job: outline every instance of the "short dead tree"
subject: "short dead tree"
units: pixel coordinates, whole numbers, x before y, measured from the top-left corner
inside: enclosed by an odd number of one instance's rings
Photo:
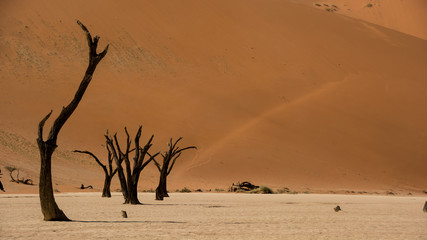
[[[137,132],[134,143],[135,147],[134,149],[131,149],[131,142],[129,134],[125,126],[125,131],[127,138],[126,142],[126,146],[123,151],[121,148],[116,134],[112,137],[108,135],[105,135],[107,143],[111,151],[113,159],[115,160],[117,167],[117,171],[120,182],[121,188],[122,193],[125,201],[124,204],[141,204],[138,199],[137,192],[137,188],[141,172],[159,153],[153,155],[149,155],[148,152],[152,145],[152,141],[154,137],[153,134],[144,147],[141,147],[139,143],[142,131],[142,126],[140,126]],[[131,167],[130,159],[129,153],[134,152],[133,163]],[[121,163],[125,162],[125,167],[126,175]],[[144,162],[145,156],[149,156],[148,160]]]
[[[238,181],[237,185],[233,183],[229,191],[231,192],[235,192],[244,191],[248,192],[256,189],[260,187],[252,184],[252,183],[245,181],[241,183],[239,182]]]
[[[93,186],[92,185],[84,186],[84,184],[81,184],[80,189],[84,190],[85,189],[93,189]]]
[[[19,169],[14,167],[8,166],[6,168],[9,172],[11,180],[11,182],[20,183],[28,185],[34,185],[32,179],[28,178],[19,178],[20,173]],[[16,180],[13,176],[13,172],[15,171],[17,172],[16,176]]]
[[[334,209],[335,213],[336,212],[342,211],[342,210],[338,204]]]
[[[117,172],[117,167],[113,170],[112,164],[113,160],[112,154],[109,146],[107,143],[106,147],[108,152],[108,167],[101,162],[94,154],[88,151],[83,151],[75,150],[74,152],[86,154],[90,156],[95,159],[99,166],[100,165],[104,172],[105,176],[104,185],[102,195],[102,197],[111,197],[111,193],[110,188],[112,179]],[[107,134],[108,136],[108,131]]]
[[[102,60],[107,53],[108,49],[108,44],[106,47],[101,53],[97,54],[97,49],[99,38],[98,36],[92,37],[87,28],[79,21],[77,21],[78,24],[84,32],[86,36],[89,48],[89,63],[87,69],[78,89],[77,90],[73,99],[66,107],[63,107],[59,115],[55,120],[51,128],[48,136],[45,141],[43,137],[43,130],[45,123],[51,115],[52,111],[45,116],[40,122],[38,126],[38,136],[37,141],[39,149],[41,161],[39,189],[39,193],[41,208],[45,221],[70,221],[63,211],[58,207],[54,198],[52,183],[51,162],[52,156],[57,146],[57,138],[60,131],[63,126],[75,110],[80,102],[91,80],[98,63]]]
[[[167,190],[167,177],[171,172],[174,166],[176,161],[181,155],[183,151],[190,149],[198,149],[194,146],[192,146],[180,149],[177,145],[182,138],[181,136],[177,141],[173,143],[173,139],[171,138],[168,144],[168,148],[169,147],[168,151],[161,154],[163,160],[162,165],[154,159],[153,160],[160,173],[160,178],[158,187],[156,189],[156,200],[162,200],[166,197],[169,197]]]
[[[127,212],[123,210],[121,210],[122,216],[124,218],[128,218]]]

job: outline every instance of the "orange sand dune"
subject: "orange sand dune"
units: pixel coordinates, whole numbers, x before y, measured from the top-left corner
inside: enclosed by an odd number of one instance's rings
[[[83,75],[87,62],[87,44],[83,33],[75,23],[76,19],[82,20],[93,34],[101,35],[100,48],[110,43],[110,50],[98,67],[92,82],[81,103],[60,134],[58,151],[54,160],[54,180],[59,191],[70,191],[82,183],[102,186],[102,172],[91,159],[69,152],[75,149],[89,150],[105,157],[103,134],[117,132],[123,140],[123,127],[127,125],[132,134],[142,123],[144,140],[155,133],[154,149],[164,151],[169,138],[184,137],[183,145],[197,145],[198,151],[184,153],[170,179],[170,187],[223,188],[233,182],[247,180],[276,187],[286,186],[315,189],[402,189],[416,191],[427,189],[427,175],[421,171],[427,167],[426,83],[427,41],[376,25],[289,1],[162,1],[130,1],[125,4],[114,1],[84,1],[60,2],[47,0],[18,2],[0,1],[0,111],[0,168],[13,164],[33,179],[37,179],[39,159],[35,143],[37,123],[53,108],[55,118],[62,106],[68,104]],[[157,180],[157,170],[152,166],[144,174],[141,188],[155,188]],[[8,189],[18,188],[7,182]]]
[[[427,40],[427,2],[423,0],[401,0],[397,1],[383,0],[320,0],[293,0],[296,2],[311,5],[317,8],[334,12],[372,23],[392,29]]]

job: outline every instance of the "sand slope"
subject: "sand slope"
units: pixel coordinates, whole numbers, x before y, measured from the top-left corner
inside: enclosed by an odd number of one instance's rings
[[[425,13],[427,10],[427,2],[422,0],[402,0],[398,1],[380,0],[332,0],[328,1],[298,0],[294,0],[294,2],[310,5],[318,8],[359,19],[395,30],[427,40],[427,29],[426,27],[427,17]]]
[[[427,166],[426,83],[427,42],[419,38],[337,14],[286,1],[226,1],[204,2],[187,0],[178,2],[160,1],[130,1],[126,4],[110,1],[77,1],[62,3],[47,0],[38,2],[29,1],[18,3],[3,0],[0,4],[0,101],[1,119],[0,166],[16,165],[35,179],[39,168],[35,143],[37,122],[52,108],[55,114],[72,98],[87,64],[87,45],[82,32],[75,23],[76,18],[86,24],[92,33],[101,36],[100,47],[110,44],[109,54],[100,64],[81,104],[60,134],[58,153],[54,165],[54,176],[59,188],[67,184],[77,186],[81,183],[102,183],[102,172],[90,159],[71,153],[74,149],[88,149],[104,157],[103,135],[107,129],[123,138],[122,128],[127,125],[132,133],[140,123],[144,125],[144,139],[155,133],[155,148],[163,151],[169,138],[183,136],[185,145],[198,145],[199,151],[185,153],[171,178],[172,188],[183,185],[208,188],[228,185],[232,182],[248,180],[277,187],[287,186],[323,189],[405,189],[418,191],[427,188],[424,170]],[[145,174],[145,187],[155,187],[157,171],[152,167]]]

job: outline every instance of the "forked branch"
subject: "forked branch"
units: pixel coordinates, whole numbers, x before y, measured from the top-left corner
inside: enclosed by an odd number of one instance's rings
[[[78,25],[82,28],[86,35],[88,43],[90,49],[89,54],[89,64],[84,77],[73,99],[68,106],[64,107],[55,121],[51,129],[48,137],[48,141],[52,141],[56,143],[57,136],[59,132],[65,123],[77,107],[83,96],[91,80],[97,65],[107,53],[109,44],[107,45],[103,52],[97,55],[96,50],[99,37],[97,35],[93,41],[89,32],[85,26],[81,22],[77,20]]]

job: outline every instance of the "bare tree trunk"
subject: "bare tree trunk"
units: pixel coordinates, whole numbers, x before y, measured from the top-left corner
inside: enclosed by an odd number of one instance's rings
[[[162,172],[159,183],[158,187],[156,189],[156,200],[163,200],[164,197],[169,197],[167,190],[167,174]]]
[[[108,46],[99,55],[96,52],[99,37],[92,38],[86,27],[80,22],[80,21],[76,21],[86,34],[89,47],[89,64],[84,77],[73,99],[68,106],[63,108],[59,115],[54,122],[50,130],[48,137],[46,141],[43,140],[43,128],[45,123],[50,116],[52,111],[41,120],[38,127],[38,136],[37,141],[40,153],[41,163],[39,189],[39,193],[41,208],[45,221],[70,221],[63,212],[57,205],[54,198],[52,185],[51,164],[51,157],[57,146],[57,137],[62,127],[75,110],[82,98],[91,80],[97,65],[100,62],[107,52]]]
[[[141,204],[139,200],[138,199],[137,184],[132,184],[130,187],[129,196],[129,200],[128,198],[129,202],[128,203],[136,205],[134,204]]]
[[[57,145],[52,145],[46,142],[40,141],[38,139],[38,145],[40,150],[41,158],[42,159],[40,172],[39,193],[42,213],[43,213],[45,221],[70,221],[63,212],[57,205],[53,193],[52,181],[51,170],[51,157]]]
[[[123,172],[123,167],[122,169],[121,165],[117,165],[118,167],[118,175],[121,187],[121,191],[125,201],[125,203],[129,203],[130,202],[129,198],[128,189],[126,182],[126,180],[125,176]],[[118,163],[116,162],[116,164],[120,164]]]
[[[102,197],[106,197],[110,198],[111,197],[111,193],[110,189],[112,177],[108,176],[105,176],[104,186],[103,188]]]

